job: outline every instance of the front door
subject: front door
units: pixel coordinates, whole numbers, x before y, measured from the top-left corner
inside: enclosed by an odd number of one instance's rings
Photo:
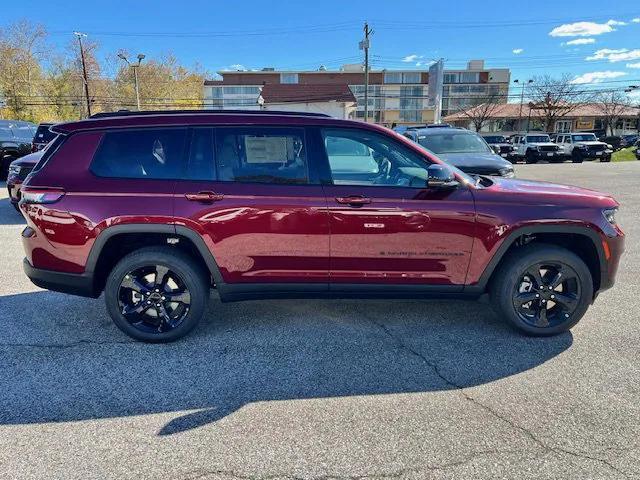
[[[438,285],[463,288],[472,249],[475,221],[475,213],[472,195],[465,186],[449,190],[431,190],[426,187],[428,160],[389,136],[358,128],[350,129],[321,129],[318,134],[325,149],[330,184],[325,186],[330,218],[331,244],[330,280],[332,289],[338,284],[358,283]]]
[[[324,284],[327,288],[329,263],[329,223],[324,193],[310,165],[304,129],[273,127],[223,127],[219,128],[192,128],[186,179],[177,182],[174,204],[177,223],[198,231],[213,254],[225,283],[234,284],[269,283],[273,284],[308,283]]]

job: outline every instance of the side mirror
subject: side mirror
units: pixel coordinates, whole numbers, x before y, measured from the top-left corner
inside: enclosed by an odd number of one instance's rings
[[[494,153],[499,154],[500,154],[500,147],[497,145],[490,145],[490,146]]]
[[[440,189],[457,187],[457,182],[453,173],[452,170],[443,165],[437,164],[432,164],[427,169],[427,188]]]

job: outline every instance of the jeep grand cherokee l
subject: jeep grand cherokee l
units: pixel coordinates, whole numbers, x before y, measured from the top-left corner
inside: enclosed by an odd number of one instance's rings
[[[206,313],[210,289],[215,287],[222,301],[292,297],[478,297],[488,292],[499,315],[513,326],[530,335],[554,335],[576,325],[598,293],[613,285],[625,237],[614,219],[618,203],[609,196],[580,188],[496,177],[472,176],[446,164],[421,146],[381,126],[312,114],[216,111],[113,114],[52,127],[58,135],[23,185],[20,207],[28,223],[22,234],[25,251],[24,271],[37,286],[95,298],[104,293],[107,310],[119,328],[136,339],[152,342],[172,341],[191,331]]]

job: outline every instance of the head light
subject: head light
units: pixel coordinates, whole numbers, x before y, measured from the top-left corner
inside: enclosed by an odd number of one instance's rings
[[[499,170],[500,176],[504,177],[511,178],[515,176],[514,169],[510,167],[504,167]]]
[[[617,224],[616,219],[617,208],[610,208],[612,209],[607,209],[603,210],[603,214],[605,218],[610,224],[615,225]]]

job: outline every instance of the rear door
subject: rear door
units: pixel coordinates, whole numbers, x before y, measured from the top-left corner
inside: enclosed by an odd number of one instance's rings
[[[412,284],[446,286],[461,290],[465,280],[471,254],[475,224],[475,210],[472,195],[464,186],[449,190],[431,190],[426,187],[428,160],[389,136],[363,129],[351,128],[329,128],[318,130],[328,171],[325,189],[330,214],[331,243],[330,288],[338,290],[352,287],[356,289],[371,284],[406,286]]]
[[[329,265],[329,226],[326,202],[322,188],[310,160],[310,146],[304,129],[292,127],[241,127],[193,128],[191,132],[188,168],[185,179],[178,182],[174,201],[176,221],[200,234],[213,254],[226,284],[316,284],[316,290],[327,289]]]

